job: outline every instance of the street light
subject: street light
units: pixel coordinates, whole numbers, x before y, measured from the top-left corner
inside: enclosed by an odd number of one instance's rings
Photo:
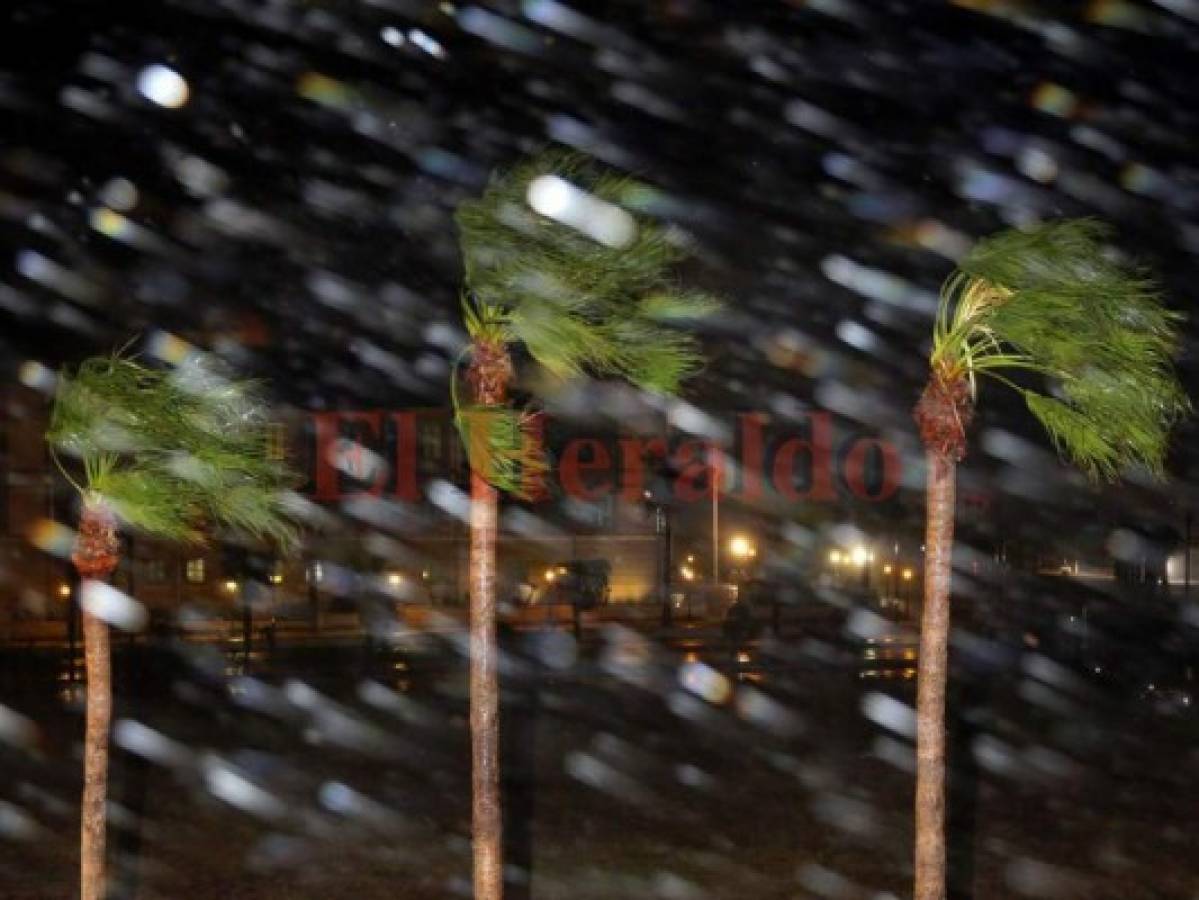
[[[848,561],[852,561],[852,564],[856,566],[860,573],[861,585],[863,590],[868,589],[870,584],[870,571],[868,564],[873,563],[874,559],[874,552],[862,544],[853,548]]]
[[[842,554],[839,550],[835,549],[830,551],[829,556],[829,562],[835,566],[839,565],[842,561]]]
[[[732,555],[737,558],[742,560],[750,558],[756,555],[756,550],[749,538],[742,535],[732,537],[729,543],[729,549]]]
[[[243,593],[241,597],[242,613],[243,669],[248,674],[252,640],[252,609],[248,597]],[[237,580],[229,579],[224,582],[224,590],[231,595],[238,595],[240,585]]]
[[[904,613],[907,617],[911,617],[912,592],[910,588],[906,587],[906,584],[912,581],[914,574],[913,568],[905,567],[902,571],[902,578],[905,584],[905,587],[903,591]]]

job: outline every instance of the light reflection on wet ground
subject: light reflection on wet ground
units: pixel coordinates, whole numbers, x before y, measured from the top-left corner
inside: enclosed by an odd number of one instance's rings
[[[761,638],[737,644],[695,629],[665,643],[615,626],[573,645],[569,632],[504,633],[504,751],[513,865],[531,873],[531,898],[693,897],[781,900],[850,884],[843,896],[903,896],[907,886],[913,648],[908,642]],[[113,798],[145,819],[136,872],[149,896],[247,897],[393,896],[398,883],[417,900],[461,895],[469,873],[465,665],[458,636],[448,633],[402,644],[288,645],[251,652],[248,671],[239,648],[174,647],[138,660],[117,649],[118,721]],[[1152,848],[1135,837],[1145,823],[1182,822],[1180,805],[1196,799],[1184,761],[1171,773],[1152,763],[1162,746],[1185,757],[1187,741],[1161,733],[1161,723],[1135,720],[1155,738],[1112,739],[1130,720],[1130,708],[1071,696],[1071,682],[1051,661],[1034,661],[1007,680],[962,679],[951,702],[953,740],[967,749],[957,794],[975,807],[954,812],[956,849],[967,854],[978,897],[1052,896],[1127,900],[1127,872],[1150,873],[1191,839],[1164,826]],[[19,885],[20,859],[36,856],[39,871],[63,871],[60,895],[71,873],[72,757],[80,720],[45,691],[5,698],[38,727],[41,762],[9,752],[0,792],[20,799],[52,837],[34,846],[0,841],[0,879]],[[1095,833],[1104,833],[1109,860],[1092,862]],[[1087,873],[1122,859],[1109,884]]]
[[[335,666],[312,665],[316,659],[358,658],[359,665],[379,671],[389,679],[410,681],[413,669],[447,669],[463,663],[459,650],[465,638],[464,632],[416,636],[392,643],[358,641],[327,646],[318,641],[278,647],[274,650],[252,649],[247,658],[238,639],[227,640],[221,653],[223,678],[230,683],[245,675],[266,675],[305,672],[321,679],[323,668],[333,669],[335,679],[346,674]],[[704,662],[748,680],[763,681],[776,671],[815,665],[814,659],[793,653],[771,637],[731,643],[714,628],[689,630],[687,636],[645,640],[645,646],[654,648],[659,664]],[[837,667],[855,670],[859,678],[914,678],[918,647],[912,637],[898,636],[845,644]],[[45,660],[57,660],[56,679],[64,700],[78,693],[85,680],[82,651],[78,649],[72,661],[66,649],[38,651]],[[565,629],[532,632],[554,634],[573,646],[570,653],[576,675],[589,675],[605,644],[599,635],[589,635],[579,646]],[[143,650],[147,646],[144,641],[136,645]],[[117,655],[127,652],[118,646]],[[183,646],[172,643],[161,646]]]

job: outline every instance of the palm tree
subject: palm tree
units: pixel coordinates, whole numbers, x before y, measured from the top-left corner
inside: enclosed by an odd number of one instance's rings
[[[466,382],[470,390],[469,402],[460,402],[454,377],[453,405],[471,465],[470,545],[470,723],[472,736],[474,875],[476,900],[498,900],[502,895],[501,815],[499,789],[496,617],[496,554],[498,491],[522,496],[545,465],[530,434],[530,414],[510,403],[509,390],[514,378],[513,349],[520,346],[552,376],[570,378],[585,375],[622,378],[647,391],[670,395],[700,365],[696,341],[675,326],[713,311],[715,302],[702,294],[679,290],[669,276],[672,266],[686,255],[680,245],[642,211],[654,197],[648,189],[626,178],[597,169],[578,156],[551,152],[493,179],[481,197],[463,203],[456,212],[465,272],[463,315],[468,336]]]
[[[110,632],[101,603],[87,603],[88,595],[97,596],[95,582],[107,580],[119,562],[121,525],[156,538],[200,542],[205,524],[219,524],[252,536],[290,544],[296,533],[284,510],[282,489],[291,480],[283,465],[268,459],[265,424],[252,384],[222,377],[210,359],[197,353],[173,371],[148,368],[121,353],[85,360],[74,373],[64,372],[59,377],[47,438],[56,461],[81,498],[82,510],[72,560],[84,584],[83,625],[87,684],[84,771],[81,819],[81,898],[99,900],[105,895],[105,845],[109,731],[112,704]],[[72,476],[59,458],[59,452],[76,458],[80,475]]]
[[[1127,466],[1140,465],[1161,477],[1170,427],[1191,409],[1172,367],[1181,317],[1163,308],[1153,282],[1143,271],[1121,264],[1103,247],[1110,230],[1094,220],[1062,220],[1024,231],[1006,231],[976,244],[942,288],[930,355],[930,378],[913,413],[927,454],[927,503],[925,581],[918,668],[915,887],[915,900],[945,900],[945,744],[944,723],[956,467],[965,455],[980,377],[987,376],[1017,392],[1046,430],[1059,453],[1094,479],[1114,480]]]

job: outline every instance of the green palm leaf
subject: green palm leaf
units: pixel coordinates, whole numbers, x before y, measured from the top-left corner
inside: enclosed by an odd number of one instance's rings
[[[530,413],[506,407],[488,407],[471,405],[457,411],[455,420],[467,451],[471,467],[498,489],[522,499],[529,499],[531,485],[549,468]]]
[[[268,458],[267,424],[256,384],[227,377],[211,357],[196,353],[177,371],[152,369],[128,357],[116,354],[87,360],[74,371],[60,374],[47,437],[53,450],[79,459],[84,477],[76,485],[87,499],[107,504],[127,525],[152,535],[175,540],[201,541],[205,524],[217,524],[287,545],[299,534],[284,509],[284,497],[296,480],[283,462]]]
[[[626,379],[647,390],[674,394],[684,376],[698,369],[700,357],[697,341],[677,327],[712,314],[720,307],[715,298],[676,287],[671,268],[686,255],[668,231],[642,212],[652,194],[648,189],[629,178],[600,169],[576,154],[549,152],[493,180],[481,198],[463,203],[456,213],[468,286],[476,301],[466,323],[473,338],[480,336],[479,308],[488,310],[492,321],[503,322],[505,341],[521,343],[549,372],[564,378],[587,374]],[[577,193],[588,214],[580,217],[546,215],[534,209],[537,185],[546,179]],[[625,227],[626,241],[604,241],[585,229],[609,219]]]
[[[648,391],[675,394],[684,379],[700,367],[698,341],[682,328],[720,309],[714,297],[676,287],[670,269],[685,256],[681,245],[644,211],[653,201],[653,192],[633,180],[599,168],[577,154],[552,151],[493,179],[481,197],[461,204],[457,212],[467,289],[462,300],[464,322],[475,348],[520,345],[550,374],[565,379],[586,376],[622,378]],[[499,488],[519,495],[546,466],[540,447],[531,437],[528,414],[511,406],[463,406],[458,402],[455,377],[452,394],[456,418],[473,467]],[[554,195],[544,203],[546,189]]]
[[[1065,220],[1022,231],[1007,231],[978,243],[960,264],[942,292],[932,357],[933,368],[946,377],[992,377],[1009,384],[1014,373],[1025,372],[1044,379],[1045,387],[1016,386],[1061,453],[1093,478],[1113,479],[1130,465],[1139,465],[1160,476],[1171,427],[1192,409],[1173,369],[1181,315],[1165,308],[1150,276],[1113,258],[1104,245],[1110,229],[1094,220]]]

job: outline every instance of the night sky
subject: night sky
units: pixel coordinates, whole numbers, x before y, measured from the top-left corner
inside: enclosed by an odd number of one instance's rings
[[[543,146],[569,144],[659,188],[659,212],[695,241],[685,278],[728,299],[727,313],[702,328],[711,364],[689,387],[687,401],[727,420],[734,410],[761,409],[784,425],[814,408],[831,409],[850,431],[885,435],[915,460],[917,448],[907,412],[919,390],[936,289],[971,239],[1006,226],[1061,216],[1095,215],[1116,225],[1118,248],[1159,272],[1170,304],[1188,309],[1199,233],[1193,85],[1199,75],[1199,3],[816,2],[732,4],[691,2],[463,5],[408,2],[196,2],[156,4],[20,3],[5,14],[0,141],[0,367],[12,378],[29,359],[53,367],[161,330],[215,349],[245,371],[266,377],[279,400],[308,409],[443,404],[450,361],[463,340],[456,309],[461,279],[452,209],[489,175]],[[970,478],[1019,498],[1060,490],[1063,506],[1116,502],[1175,523],[1185,490],[1172,486],[1169,506],[1139,488],[1094,493],[1060,469],[1017,400],[985,390]],[[1181,430],[1172,468],[1185,479],[1192,467]],[[181,83],[186,96],[152,96]]]

